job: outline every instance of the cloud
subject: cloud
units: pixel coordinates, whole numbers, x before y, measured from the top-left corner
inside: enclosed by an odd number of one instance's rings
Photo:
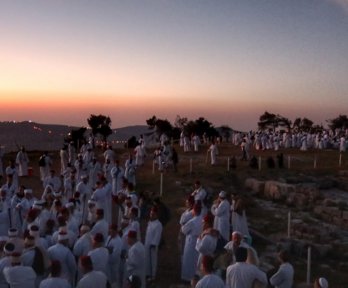
[[[342,8],[347,15],[348,15],[348,0],[330,0],[330,2],[334,3]]]

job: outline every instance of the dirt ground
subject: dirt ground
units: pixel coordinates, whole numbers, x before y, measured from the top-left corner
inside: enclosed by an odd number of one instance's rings
[[[299,174],[316,173],[320,175],[336,175],[338,170],[348,169],[348,156],[343,157],[342,166],[338,167],[339,152],[335,151],[310,151],[304,152],[292,150],[274,152],[268,151],[251,151],[257,158],[261,157],[262,165],[261,171],[250,169],[247,162],[239,161],[240,151],[238,147],[234,147],[230,144],[223,144],[219,146],[218,166],[212,167],[206,160],[206,147],[202,146],[200,152],[183,153],[181,147],[175,147],[179,153],[178,173],[169,168],[163,175],[163,190],[162,201],[171,209],[171,219],[164,229],[164,242],[159,253],[158,277],[152,287],[165,288],[175,285],[182,284],[180,278],[180,254],[178,248],[179,219],[183,209],[184,199],[192,190],[193,184],[196,179],[201,180],[202,184],[210,189],[217,195],[222,189],[228,193],[235,192],[244,192],[243,184],[246,177],[256,177],[262,179],[279,178],[286,174],[295,176]],[[153,174],[152,167],[152,150],[149,150],[145,165],[137,171],[137,192],[160,194],[160,173],[156,170]],[[37,196],[43,191],[39,179],[38,159],[41,153],[40,151],[29,151],[29,156],[33,170],[32,176],[21,179],[21,183],[34,189]],[[276,155],[280,152],[284,153],[284,169],[275,168],[271,170],[266,168],[266,159],[271,155],[276,161]],[[249,221],[253,222],[253,217],[262,217],[262,210],[258,207],[251,207],[247,213]],[[295,276],[296,282],[304,282],[303,267],[296,268]],[[127,156],[128,150],[118,149],[116,154],[123,164]],[[231,161],[233,156],[237,157],[237,168],[228,170],[227,165],[229,156]],[[54,166],[59,172],[59,156],[58,151],[51,154],[54,161]],[[15,156],[7,153],[4,160],[5,165],[8,159]],[[287,169],[289,159],[290,155],[291,167]],[[329,274],[329,278],[336,278],[337,274],[333,275]],[[314,170],[314,159],[316,159],[316,167]],[[98,152],[101,160],[102,151]],[[254,243],[255,247],[259,247],[258,243]],[[192,173],[190,166],[192,160]],[[147,225],[144,221],[143,226]]]

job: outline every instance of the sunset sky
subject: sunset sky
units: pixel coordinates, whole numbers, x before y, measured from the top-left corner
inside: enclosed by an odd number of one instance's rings
[[[318,124],[341,114],[348,114],[348,0],[102,0],[32,0],[28,1],[0,0],[0,121],[15,120],[30,120],[43,123],[86,126],[89,114],[103,114],[111,116],[113,128],[136,124],[142,124],[153,115],[174,122],[176,114],[194,120],[202,115],[216,126],[224,124],[236,129],[255,129],[260,115],[265,111],[278,113],[293,120],[297,117],[308,117]]]

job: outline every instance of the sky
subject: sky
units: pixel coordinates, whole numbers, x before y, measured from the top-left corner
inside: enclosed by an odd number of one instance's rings
[[[297,117],[306,117],[318,124],[325,124],[327,120],[348,113],[348,0],[114,0],[0,0],[0,121],[17,121],[30,120],[41,123],[87,126],[87,119],[92,113],[110,116],[113,128],[145,123],[153,115],[173,123],[177,115],[193,120],[203,116],[216,126],[227,125],[234,129],[245,130],[256,129],[259,117],[266,111],[281,115],[293,120]]]

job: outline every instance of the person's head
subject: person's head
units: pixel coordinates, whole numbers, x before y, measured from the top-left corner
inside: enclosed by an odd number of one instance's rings
[[[220,191],[219,195],[218,195],[220,200],[223,201],[225,198],[226,200],[227,195],[225,191]]]
[[[201,187],[201,184],[199,180],[196,180],[194,184],[195,189],[199,189],[197,188]]]
[[[139,209],[136,207],[132,207],[130,211],[130,214],[129,215],[131,219],[139,218],[138,217]]]
[[[117,236],[118,234],[118,226],[117,224],[113,224],[109,226],[109,234],[111,238],[113,238]]]
[[[90,256],[85,256],[87,255],[80,257],[79,265],[83,274],[85,274],[93,270],[93,264]]]
[[[141,278],[139,276],[135,275],[130,275],[127,279],[127,288],[141,288],[142,284],[141,282]]]
[[[192,209],[195,201],[194,200],[194,196],[190,195],[186,200],[185,202],[186,206],[188,209]]]
[[[94,248],[102,247],[104,244],[104,237],[102,233],[96,233],[93,238],[93,239],[92,243]]]
[[[232,234],[232,240],[235,245],[239,246],[243,238],[242,232],[241,234],[239,231],[234,231]]]
[[[53,260],[51,263],[51,268],[50,266],[51,273],[51,277],[60,277],[62,268],[61,265],[60,261],[56,260]]]
[[[155,207],[152,207],[150,211],[150,215],[148,216],[150,216],[150,220],[152,221],[158,219],[158,208],[154,206]]]
[[[26,189],[24,189],[24,195],[27,199],[31,199],[32,198],[33,190],[28,188]]]
[[[129,246],[130,246],[134,245],[137,241],[137,232],[133,230],[130,230],[128,233],[127,238],[127,242]]]
[[[204,217],[202,220],[203,224],[203,230],[213,227],[214,217],[211,212],[210,214],[209,211]]]
[[[328,288],[329,286],[327,279],[323,277],[319,277],[321,278],[316,278],[314,282],[314,288]]]
[[[68,246],[69,242],[69,237],[66,231],[60,231],[58,234],[58,242],[63,245],[66,246]]]
[[[205,254],[202,258],[201,267],[201,271],[204,275],[213,273],[214,268],[213,270],[214,262],[214,258],[210,256],[206,255]]]
[[[99,209],[96,210],[96,219],[99,220],[103,219],[104,217],[104,210],[99,208]]]
[[[11,258],[11,265],[13,266],[17,266],[21,265],[21,253],[17,252],[13,252],[15,253],[12,253]]]
[[[235,252],[236,263],[237,262],[246,262],[248,253],[247,248],[243,247],[238,247]]]
[[[289,262],[289,253],[285,250],[281,250],[278,254],[278,258],[281,263]]]
[[[87,225],[81,225],[80,230],[80,236],[81,236],[89,232],[90,231],[90,227]]]

